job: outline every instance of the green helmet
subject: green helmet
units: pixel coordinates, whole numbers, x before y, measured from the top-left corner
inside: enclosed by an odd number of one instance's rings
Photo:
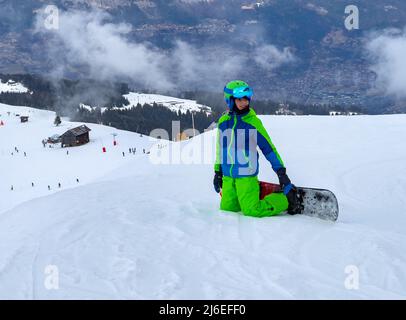
[[[227,84],[224,88],[224,97],[226,102],[230,109],[233,109],[234,103],[234,102],[232,98],[239,98],[246,97],[250,100],[253,94],[252,90],[247,83],[241,80],[235,80],[228,83]]]

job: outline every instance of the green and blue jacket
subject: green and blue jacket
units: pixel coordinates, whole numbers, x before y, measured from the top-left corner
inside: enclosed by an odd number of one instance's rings
[[[235,178],[258,175],[259,167],[257,146],[259,147],[265,157],[271,164],[274,171],[277,172],[280,168],[284,168],[284,164],[261,121],[257,116],[254,110],[250,108],[246,113],[238,114],[233,111],[229,111],[220,118],[218,122],[216,152],[215,171],[222,171],[223,175]]]

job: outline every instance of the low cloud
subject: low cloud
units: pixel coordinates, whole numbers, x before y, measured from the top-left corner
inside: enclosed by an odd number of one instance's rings
[[[376,86],[381,89],[382,89],[388,94],[393,95],[399,98],[406,98],[406,30],[390,29],[378,34],[376,33],[370,36],[369,40],[366,47],[372,63],[371,69],[377,74]]]
[[[131,26],[127,24],[113,24],[109,15],[97,10],[89,12],[76,11],[59,13],[59,27],[55,30],[45,28],[42,15],[37,19],[36,30],[49,36],[48,47],[48,53],[56,68],[57,73],[64,73],[66,68],[74,66],[86,68],[88,75],[97,79],[110,79],[128,77],[143,82],[146,86],[154,87],[154,84],[159,83],[161,88],[169,88],[170,84],[165,72],[165,68],[168,64],[168,58],[149,45],[129,42],[126,37],[131,30]]]
[[[172,49],[165,51],[145,42],[140,43],[130,40],[132,26],[124,23],[113,23],[111,16],[104,12],[98,10],[86,11],[59,11],[59,28],[55,30],[45,28],[44,21],[46,17],[42,10],[37,16],[36,31],[42,33],[47,38],[49,58],[54,66],[54,75],[62,76],[69,70],[79,69],[88,76],[96,79],[109,80],[128,80],[150,89],[159,90],[171,90],[181,88],[192,88],[204,84],[205,89],[222,87],[226,81],[239,76],[253,60],[261,67],[269,71],[274,69],[283,64],[294,61],[294,56],[288,48],[280,50],[272,45],[259,46],[250,53],[238,52],[229,47],[219,47],[209,46],[198,48],[183,41],[176,41]]]
[[[258,65],[268,71],[271,71],[279,67],[283,64],[294,62],[295,58],[293,54],[289,48],[284,48],[283,50],[279,50],[278,48],[273,45],[264,45],[254,50],[254,59]]]
[[[245,66],[246,57],[242,54],[237,54],[230,49],[215,47],[206,47],[203,49],[197,48],[183,41],[177,41],[175,46],[171,54],[171,61],[173,61],[173,66],[176,82],[182,87],[193,87],[203,83],[206,84],[206,88],[223,86],[225,79],[238,76],[241,73]]]

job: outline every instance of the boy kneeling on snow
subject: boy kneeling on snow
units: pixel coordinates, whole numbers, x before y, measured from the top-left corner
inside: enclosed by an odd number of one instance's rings
[[[296,196],[297,192],[286,173],[286,169],[281,158],[271,140],[261,121],[249,104],[253,93],[252,89],[244,81],[236,80],[228,83],[224,89],[224,96],[229,109],[219,120],[217,138],[214,186],[217,193],[222,192],[220,210],[237,212],[242,211],[245,216],[263,217],[276,215],[287,210],[289,214],[296,214],[297,200]],[[260,201],[260,188],[258,178],[258,156],[257,147],[258,145],[265,157],[271,164],[278,177],[282,192],[270,194]]]

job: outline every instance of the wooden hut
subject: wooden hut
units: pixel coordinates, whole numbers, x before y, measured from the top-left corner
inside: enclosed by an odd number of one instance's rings
[[[190,137],[184,132],[180,133],[179,132],[176,136],[175,141],[181,141],[188,140]]]
[[[89,132],[92,130],[85,125],[83,125],[78,127],[71,129],[66,132],[60,137],[61,141],[61,146],[64,147],[69,147],[82,145],[88,143],[90,140],[89,136]]]
[[[20,116],[21,123],[29,122],[28,121],[29,117],[27,116]]]

